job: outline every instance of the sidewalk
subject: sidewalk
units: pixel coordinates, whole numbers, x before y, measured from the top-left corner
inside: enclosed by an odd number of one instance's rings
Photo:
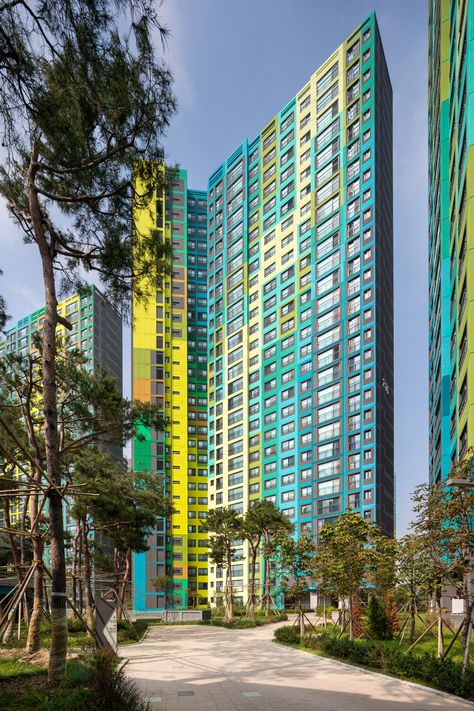
[[[247,630],[237,630],[200,626],[178,626],[152,627],[142,644],[119,648],[119,654],[130,659],[124,670],[138,685],[151,704],[153,711],[427,711],[474,711],[472,704],[394,679],[349,666],[301,651],[275,644],[272,640],[276,624]]]

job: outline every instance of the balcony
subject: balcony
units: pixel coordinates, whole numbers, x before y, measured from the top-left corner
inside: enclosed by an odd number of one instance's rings
[[[461,296],[461,300],[459,305],[459,309],[458,322],[460,322],[461,321],[464,314],[465,309],[467,301],[467,298],[466,291],[464,291]]]
[[[325,515],[334,513],[338,513],[340,511],[340,507],[339,502],[336,503],[330,502],[326,505],[323,505],[327,502],[318,502],[318,506],[317,511],[318,515]],[[320,507],[320,503],[322,504]]]

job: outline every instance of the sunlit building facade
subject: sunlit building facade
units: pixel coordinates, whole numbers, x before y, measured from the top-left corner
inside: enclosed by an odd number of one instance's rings
[[[429,297],[430,477],[432,481],[441,481],[446,478],[453,463],[465,453],[474,436],[474,152],[474,98],[472,84],[474,73],[474,3],[470,0],[430,0],[429,7]]]
[[[318,535],[324,525],[349,508],[359,512],[364,519],[377,522],[389,536],[394,533],[393,412],[392,133],[392,91],[375,15],[371,15],[315,72],[308,82],[251,141],[244,141],[211,176],[208,184],[209,384],[209,507],[228,507],[244,513],[256,500],[271,499],[295,524],[297,535]],[[248,563],[238,541],[233,576],[237,596],[245,600],[248,582]],[[210,564],[210,602],[223,587],[224,572]]]
[[[149,551],[133,555],[133,604],[136,612],[147,613],[170,607],[180,608],[206,606],[208,601],[207,552],[207,538],[202,526],[208,507],[207,404],[207,241],[206,192],[188,189],[186,170],[179,170],[166,192],[157,189],[149,205],[134,214],[141,235],[155,230],[158,240],[170,240],[173,248],[172,272],[159,281],[144,302],[134,297],[132,339],[132,395],[134,399],[157,404],[163,411],[167,421],[165,431],[147,430],[134,440],[132,460],[136,472],[145,469],[153,472],[162,480],[165,493],[174,507],[169,519],[158,518],[156,528],[148,537]]]

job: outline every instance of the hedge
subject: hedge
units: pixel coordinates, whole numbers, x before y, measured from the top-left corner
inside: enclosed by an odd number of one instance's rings
[[[284,644],[293,645],[299,645],[301,641],[299,630],[296,626],[286,625],[275,630],[274,636],[277,642]]]
[[[474,671],[462,672],[462,665],[449,659],[443,661],[428,653],[419,654],[405,653],[398,649],[390,648],[377,642],[361,640],[350,641],[347,637],[338,638],[333,635],[325,633],[305,635],[302,641],[297,627],[285,626],[275,631],[275,640],[284,644],[301,645],[306,648],[319,650],[331,656],[368,667],[375,668],[403,679],[413,679],[426,682],[439,690],[454,694],[467,699],[474,700]]]
[[[210,623],[211,625],[225,627],[231,629],[237,629],[252,628],[278,622],[285,621],[288,619],[288,615],[284,614],[273,615],[269,617],[265,617],[257,616],[255,621],[249,617],[234,618],[232,622],[225,622],[223,617],[213,617]]]

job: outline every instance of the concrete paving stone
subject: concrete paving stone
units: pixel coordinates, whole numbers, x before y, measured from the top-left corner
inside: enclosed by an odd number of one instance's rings
[[[275,624],[250,630],[227,630],[223,628],[181,627],[152,628],[142,644],[121,647],[119,653],[130,660],[124,671],[136,681],[144,696],[161,698],[162,711],[473,711],[473,705],[455,697],[443,696],[428,689],[407,684],[301,651],[275,644],[272,640]],[[179,691],[191,691],[193,694],[179,695]]]

